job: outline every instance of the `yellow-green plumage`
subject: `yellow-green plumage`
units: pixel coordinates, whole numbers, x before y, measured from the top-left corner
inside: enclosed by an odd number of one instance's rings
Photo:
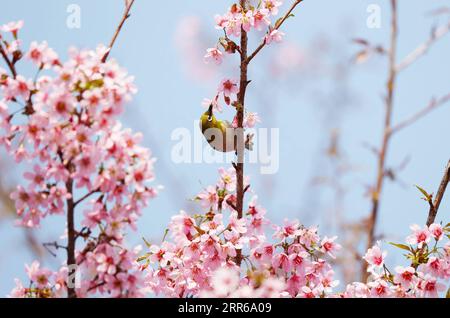
[[[223,152],[227,152],[236,151],[237,137],[233,135],[234,130],[231,126],[231,124],[227,121],[218,120],[213,113],[212,104],[207,111],[203,113],[200,119],[200,127],[204,136],[212,148],[218,151]],[[227,133],[231,137],[227,139]]]

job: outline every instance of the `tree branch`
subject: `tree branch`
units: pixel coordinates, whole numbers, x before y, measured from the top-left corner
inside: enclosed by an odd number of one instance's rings
[[[429,39],[425,42],[420,45],[405,57],[401,62],[397,64],[396,69],[397,73],[398,72],[402,71],[408,67],[421,57],[425,55],[434,44],[440,39],[450,32],[450,22],[448,24],[440,27],[433,31]]]
[[[85,195],[75,202],[74,203],[74,207],[75,207],[81,203],[92,195],[94,195],[94,194],[99,192],[99,189],[95,189],[97,190],[93,190]]]
[[[67,250],[67,247],[65,246],[60,245],[56,242],[52,242],[50,243],[44,243],[42,244],[47,251],[54,257],[57,257],[56,253],[55,253],[49,248],[52,247],[57,250],[59,249],[63,249]]]
[[[432,99],[428,105],[428,106],[417,112],[407,119],[399,123],[391,128],[391,134],[393,134],[401,130],[414,123],[425,116],[429,113],[437,108],[442,105],[450,101],[450,94],[448,94],[438,99]]]
[[[73,179],[70,177],[66,183],[67,194],[68,193],[72,196],[66,200],[67,208],[67,228],[68,234],[67,257],[67,266],[69,267],[68,276],[68,282],[67,286],[68,292],[68,298],[77,298],[76,292],[74,287],[69,285],[70,279],[76,270],[73,265],[76,265],[75,252],[76,233],[75,229],[74,220],[74,215],[75,209],[73,197]]]
[[[243,126],[245,107],[245,96],[248,83],[248,61],[247,57],[248,43],[248,36],[246,31],[241,27],[240,52],[240,56],[241,60],[240,65],[240,81],[238,97],[238,104],[236,108],[237,126],[238,139],[236,152],[237,156],[237,162],[234,166],[236,171],[237,181],[237,195],[236,210],[240,220],[243,216],[244,186],[244,158],[245,146],[243,142],[244,138],[244,133]],[[237,250],[236,261],[237,265],[240,266],[242,259],[242,250]],[[242,10],[246,11],[246,0],[240,0],[240,5]]]
[[[427,220],[427,226],[429,226],[435,222],[435,219],[439,209],[440,205],[448,184],[450,180],[450,159],[445,169],[444,175],[443,176],[438,190],[434,200],[432,204],[430,204],[430,207]]]
[[[284,23],[289,17],[293,11],[300,3],[304,1],[305,0],[296,0],[292,5],[285,15],[278,21],[274,27],[274,30],[278,30]],[[266,40],[264,39],[263,41],[249,57],[247,58],[246,63],[248,64],[266,45]]]
[[[382,144],[378,157],[378,162],[376,182],[374,187],[372,190],[372,206],[367,228],[368,234],[367,249],[371,248],[374,244],[375,240],[375,229],[377,221],[379,209],[380,198],[383,188],[385,178],[386,162],[386,157],[388,152],[390,139],[391,124],[394,102],[394,96],[397,73],[395,65],[396,65],[397,42],[398,32],[398,21],[397,0],[391,0],[391,7],[392,13],[391,22],[391,40],[389,54],[389,75],[387,83],[387,89],[386,106]],[[368,276],[367,269],[368,264],[364,261],[363,265],[362,276],[362,282],[366,281]]]
[[[125,22],[129,17],[130,15],[130,11],[135,1],[136,0],[129,0],[131,1],[126,1],[125,11],[119,24],[108,47],[109,49],[105,54],[102,60],[103,64],[107,60],[110,52],[115,43],[116,40]]]
[[[17,72],[14,65],[9,59],[3,47],[0,42],[0,53],[4,60],[11,72],[14,78],[14,80],[17,76]]]

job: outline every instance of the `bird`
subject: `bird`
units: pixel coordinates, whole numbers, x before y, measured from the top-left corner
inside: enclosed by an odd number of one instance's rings
[[[200,122],[200,128],[205,138],[210,146],[217,151],[226,153],[227,152],[237,152],[238,139],[238,135],[236,132],[236,128],[233,127],[229,121],[225,120],[219,120],[214,116],[213,109],[213,105],[211,104],[206,112],[201,115]],[[250,140],[252,136],[248,135],[245,142],[245,148],[252,151],[252,144],[251,140]]]

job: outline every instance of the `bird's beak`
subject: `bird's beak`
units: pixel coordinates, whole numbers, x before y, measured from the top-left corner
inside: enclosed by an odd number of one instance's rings
[[[207,114],[208,112],[208,120],[210,121],[212,120],[213,112],[213,105],[211,104],[208,109]]]

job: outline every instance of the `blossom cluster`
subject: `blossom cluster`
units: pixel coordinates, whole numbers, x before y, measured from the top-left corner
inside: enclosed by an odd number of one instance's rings
[[[413,233],[405,239],[407,244],[391,244],[407,252],[405,266],[396,266],[394,271],[390,271],[386,263],[387,252],[382,250],[380,242],[368,250],[363,258],[369,265],[370,278],[368,282],[355,282],[346,286],[343,292],[337,291],[338,282],[331,262],[342,247],[336,241],[337,237],[319,237],[317,227],[305,227],[297,221],[287,221],[281,226],[274,225],[265,217],[266,211],[257,202],[257,197],[253,196],[247,206],[244,217],[239,219],[235,210],[236,188],[236,178],[234,169],[221,169],[219,171],[220,178],[216,185],[205,188],[196,197],[204,212],[190,215],[183,211],[171,219],[167,232],[171,240],[165,240],[159,245],[148,243],[148,252],[138,259],[142,264],[141,268],[147,272],[146,283],[150,291],[158,296],[173,297],[250,297],[300,297],[305,298],[330,297],[437,297],[443,293],[450,278],[450,225],[433,224],[428,227],[411,226]],[[249,181],[246,177],[246,189]]]
[[[0,69],[0,144],[19,162],[32,163],[33,168],[24,173],[25,184],[17,187],[11,196],[15,203],[20,225],[32,228],[39,227],[41,220],[49,215],[65,215],[69,209],[82,208],[81,228],[76,231],[76,239],[83,239],[86,243],[85,248],[77,251],[76,260],[79,269],[91,276],[78,290],[80,297],[88,292],[121,295],[132,296],[138,285],[136,276],[133,272],[135,254],[122,246],[124,233],[130,228],[134,229],[142,210],[157,193],[157,189],[148,184],[154,179],[153,166],[154,161],[149,150],[139,145],[142,135],[123,128],[118,119],[126,104],[136,92],[132,77],[113,60],[103,61],[108,48],[100,46],[94,51],[71,49],[67,62],[61,61],[55,51],[45,42],[33,42],[27,51],[22,51],[18,32],[24,23],[18,22],[2,26],[1,48],[11,72]],[[48,288],[52,278],[61,275],[38,270],[35,263],[28,272],[31,280],[36,283],[36,288]],[[37,67],[36,74],[31,79],[16,73],[15,65],[21,58],[26,58]],[[12,35],[12,41],[7,41],[8,32]]]
[[[282,1],[274,0],[264,0],[259,2],[257,7],[250,6],[243,8],[240,4],[234,3],[224,15],[216,15],[216,28],[224,31],[225,36],[219,39],[218,46],[208,49],[204,59],[208,62],[213,62],[218,65],[222,63],[224,54],[221,49],[226,53],[233,54],[239,51],[239,46],[231,39],[240,37],[242,30],[249,33],[251,30],[262,31],[268,29],[263,39],[265,44],[269,44],[273,42],[281,42],[285,34],[277,29],[272,23],[271,18],[277,16],[279,12],[279,8],[282,4]]]
[[[224,15],[216,15],[216,28],[222,30],[225,35],[219,38],[218,44],[214,47],[208,48],[204,59],[206,63],[214,63],[218,65],[222,64],[225,53],[230,54],[241,53],[239,45],[234,42],[233,38],[238,38],[243,31],[248,32],[253,30],[260,31],[267,29],[266,33],[263,39],[263,45],[268,45],[274,42],[281,42],[285,34],[278,29],[279,20],[273,24],[271,18],[277,16],[279,12],[279,8],[282,4],[282,1],[272,0],[259,1],[256,7],[249,5],[243,7],[235,2]],[[226,78],[221,81],[214,99],[205,99],[203,105],[208,107],[212,105],[214,110],[221,112],[222,108],[218,99],[222,96],[226,105],[231,105],[238,108],[237,95],[239,92],[238,81],[230,78]],[[246,111],[243,124],[244,128],[253,128],[260,120],[257,113]],[[235,117],[232,122],[233,127],[237,127],[237,120]]]
[[[450,279],[450,243],[448,240],[450,237],[450,223],[444,227],[435,223],[428,226],[421,227],[417,225],[411,226],[412,234],[406,238],[406,244],[402,244],[390,243],[403,251],[407,251],[406,257],[409,263],[407,266],[396,266],[394,271],[389,270],[385,262],[387,252],[382,250],[379,242],[374,246],[368,250],[364,258],[369,265],[368,270],[371,274],[371,280],[367,284],[359,283],[355,283],[348,285],[343,297],[403,297],[407,298],[416,297],[438,297],[441,292],[445,292]],[[439,246],[446,237],[447,239],[446,244]]]
[[[335,242],[336,237],[319,237],[316,227],[304,227],[297,221],[287,222],[282,226],[273,225],[265,216],[266,212],[257,202],[257,197],[253,196],[249,202],[243,218],[238,218],[235,206],[236,196],[236,178],[235,169],[219,169],[220,178],[216,185],[207,187],[195,197],[207,212],[189,216],[183,210],[171,220],[168,231],[172,241],[165,240],[161,245],[149,245],[149,251],[139,260],[143,262],[142,268],[147,270],[147,284],[155,294],[170,297],[208,296],[221,297],[322,297],[330,294],[338,282],[334,278],[334,273],[327,259],[332,258],[341,246]],[[274,232],[270,238],[265,234],[269,228]],[[248,189],[248,178],[245,185]]]

